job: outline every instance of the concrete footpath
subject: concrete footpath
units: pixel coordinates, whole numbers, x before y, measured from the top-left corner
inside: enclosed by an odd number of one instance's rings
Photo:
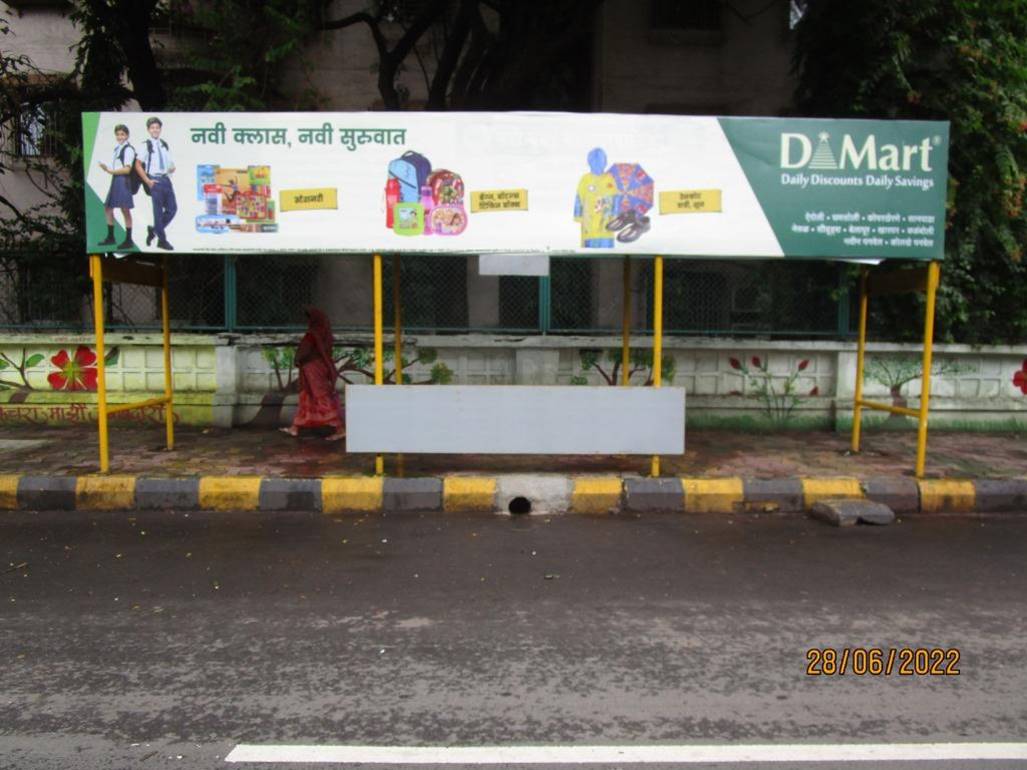
[[[304,510],[331,513],[387,511],[491,511],[501,513],[600,513],[658,511],[697,513],[799,513],[826,499],[853,498],[883,502],[898,514],[1027,511],[1027,446],[1022,435],[934,431],[930,436],[927,479],[913,479],[915,433],[893,431],[867,432],[861,454],[849,453],[847,435],[824,431],[741,432],[718,430],[689,430],[684,456],[662,458],[662,478],[647,478],[647,457],[427,455],[386,456],[386,478],[373,477],[373,456],[347,453],[343,442],[331,443],[312,433],[298,439],[269,430],[177,428],[175,451],[164,450],[162,426],[114,425],[111,431],[111,475],[98,475],[96,426],[55,427],[31,425],[5,426],[0,434],[0,510]]]

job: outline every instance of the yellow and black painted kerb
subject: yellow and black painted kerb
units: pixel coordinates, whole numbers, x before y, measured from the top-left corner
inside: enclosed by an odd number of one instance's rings
[[[502,476],[451,476],[427,478],[391,478],[378,476],[328,477],[317,479],[268,478],[256,476],[210,476],[186,478],[161,478],[99,475],[79,476],[0,475],[0,510],[126,511],[131,510],[301,511],[341,514],[389,511],[500,512],[497,494]],[[576,476],[568,479],[569,494],[565,511],[574,514],[603,514],[644,511],[699,514],[724,514],[769,512],[798,513],[810,510],[816,502],[830,499],[864,499],[885,504],[898,513],[1027,512],[1027,479],[913,479],[908,477],[743,479],[739,478],[657,478],[606,476]]]

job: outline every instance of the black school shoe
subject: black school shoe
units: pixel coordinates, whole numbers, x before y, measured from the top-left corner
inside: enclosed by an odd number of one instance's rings
[[[635,241],[645,233],[651,229],[651,221],[649,217],[643,216],[637,216],[633,222],[615,236],[618,242],[629,243]]]
[[[150,246],[155,237],[155,232],[153,226],[147,226],[147,235],[145,241],[146,246]]]
[[[606,226],[607,230],[616,232],[623,229],[636,221],[636,213],[633,208],[618,215],[608,222]]]
[[[168,241],[163,239],[159,239],[157,243],[158,248],[170,251],[174,250],[172,245]]]
[[[113,236],[109,236],[103,240],[98,242],[97,245],[102,246],[115,245],[116,241]]]
[[[134,242],[130,238],[126,238],[126,239],[115,247],[119,250],[137,250],[138,248]]]

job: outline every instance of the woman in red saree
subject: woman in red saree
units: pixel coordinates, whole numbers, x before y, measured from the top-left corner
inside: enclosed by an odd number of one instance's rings
[[[318,309],[311,307],[305,310],[308,320],[308,329],[300,343],[295,356],[295,362],[299,369],[299,405],[291,426],[280,430],[296,437],[300,429],[329,426],[335,430],[326,438],[334,442],[345,437],[344,420],[339,395],[335,388],[335,381],[338,375],[331,355],[334,342],[328,317]]]

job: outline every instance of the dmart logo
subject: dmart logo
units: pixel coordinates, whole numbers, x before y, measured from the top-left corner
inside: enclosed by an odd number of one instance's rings
[[[843,170],[932,171],[931,154],[934,148],[942,142],[940,136],[925,138],[917,144],[878,144],[876,135],[870,134],[860,143],[847,133],[843,135],[837,156],[831,144],[828,132],[820,132],[816,145],[807,135],[798,133],[782,133],[780,163],[782,169]]]

